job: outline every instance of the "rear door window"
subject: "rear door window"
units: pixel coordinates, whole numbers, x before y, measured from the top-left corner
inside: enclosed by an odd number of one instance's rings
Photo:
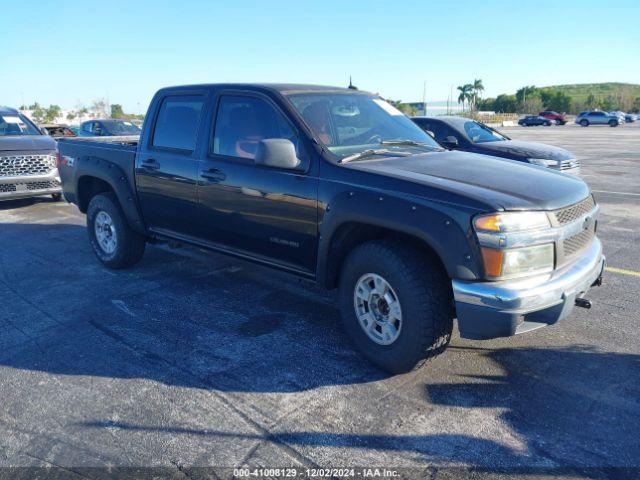
[[[177,95],[167,97],[163,100],[156,119],[152,143],[154,147],[191,152],[196,148],[197,133],[205,98],[201,95]]]

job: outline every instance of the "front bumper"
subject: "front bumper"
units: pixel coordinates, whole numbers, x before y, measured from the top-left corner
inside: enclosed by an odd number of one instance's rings
[[[0,200],[8,200],[33,197],[37,196],[62,193],[60,178],[58,170],[54,168],[48,174],[34,175],[27,175],[8,177],[0,177]]]
[[[594,283],[600,283],[605,263],[601,243],[596,237],[580,258],[571,264],[551,273],[521,280],[508,280],[497,282],[470,282],[455,280],[452,283],[460,333],[463,338],[484,339],[512,336],[555,323],[569,315],[574,307],[576,298],[582,298]]]

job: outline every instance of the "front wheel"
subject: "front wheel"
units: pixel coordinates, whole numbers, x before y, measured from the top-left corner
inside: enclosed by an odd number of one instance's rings
[[[619,122],[615,120],[611,120],[608,122],[610,127],[617,127],[619,123]]]
[[[144,253],[146,242],[145,237],[132,230],[128,224],[125,216],[121,209],[116,196],[110,192],[97,195],[91,199],[87,211],[87,227],[90,242],[97,257],[105,266],[115,269],[127,268],[138,262]]]
[[[580,121],[580,125],[584,127],[590,126],[589,125],[589,124],[588,120],[584,119]]]
[[[341,312],[345,329],[364,357],[381,368],[392,373],[407,372],[422,365],[426,361],[444,351],[450,339],[454,313],[450,281],[435,259],[430,259],[422,252],[395,242],[387,241],[372,241],[357,247],[346,259],[341,272],[339,292]]]

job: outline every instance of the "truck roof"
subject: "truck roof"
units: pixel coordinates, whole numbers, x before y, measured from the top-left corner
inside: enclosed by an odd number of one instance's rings
[[[341,92],[362,93],[370,96],[369,92],[341,87],[304,84],[276,83],[222,83],[218,84],[199,84],[185,85],[166,87],[160,90],[163,91],[199,88],[219,88],[242,89],[267,90],[285,94],[315,92]]]
[[[0,105],[0,114],[17,114],[19,113],[18,110],[10,107]]]

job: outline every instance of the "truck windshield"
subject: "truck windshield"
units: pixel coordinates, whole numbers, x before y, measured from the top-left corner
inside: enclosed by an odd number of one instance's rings
[[[141,133],[141,129],[132,123],[127,121],[117,120],[103,120],[102,122],[106,130],[110,133],[115,136],[122,135],[137,135]]]
[[[5,113],[0,114],[0,136],[9,136],[32,135],[41,135],[42,133],[25,117],[21,114]]]
[[[408,117],[381,98],[358,92],[314,92],[310,93],[291,93],[286,96],[301,115],[318,140],[324,144],[331,152],[340,158],[350,157],[364,151],[384,145],[389,148],[403,150],[432,150],[442,148],[432,138],[413,123]]]

